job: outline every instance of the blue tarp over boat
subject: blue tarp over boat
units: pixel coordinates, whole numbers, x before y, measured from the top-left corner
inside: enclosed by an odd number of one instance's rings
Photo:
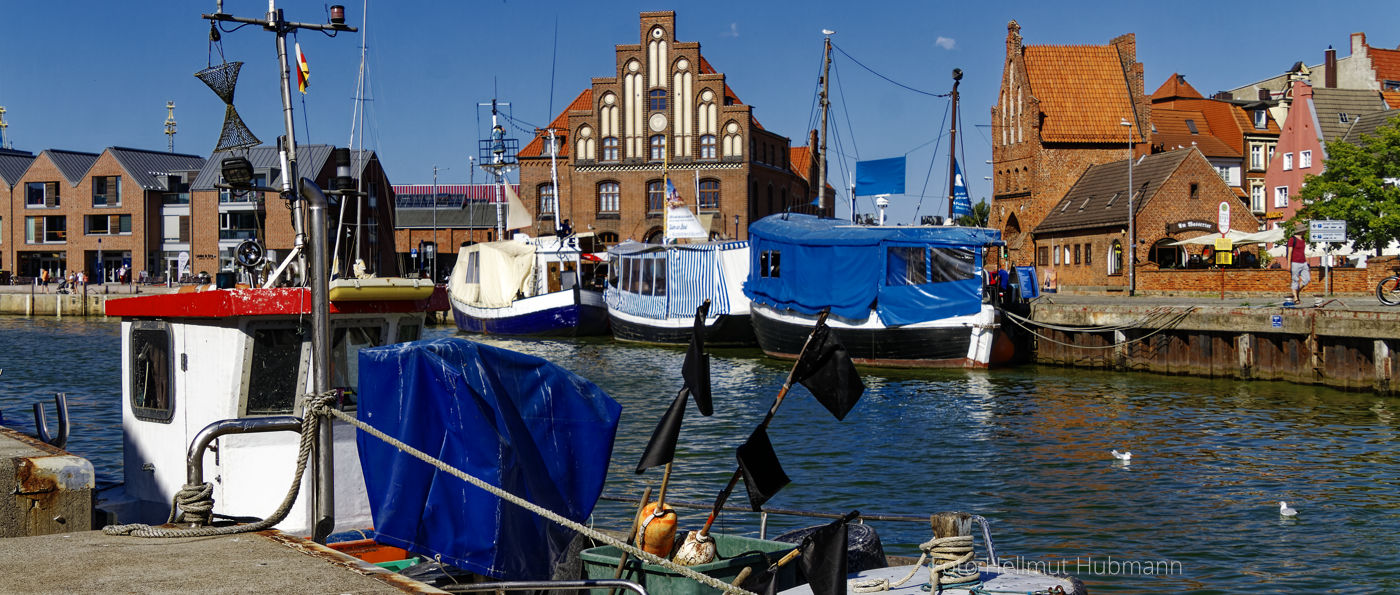
[[[813,315],[830,306],[833,315],[855,320],[867,319],[872,306],[886,325],[901,325],[975,313],[980,309],[982,248],[1003,244],[997,229],[945,226],[875,227],[799,214],[771,215],[753,223],[749,228],[751,269],[743,290],[752,301]]]
[[[590,515],[603,487],[621,407],[596,385],[543,359],[458,339],[441,339],[360,350],[358,419],[478,478],[580,523]],[[552,561],[562,553],[572,536],[569,531],[410,456],[373,437],[360,432],[357,442],[378,542],[429,555],[441,555],[443,562],[481,574],[506,580],[549,579]]]

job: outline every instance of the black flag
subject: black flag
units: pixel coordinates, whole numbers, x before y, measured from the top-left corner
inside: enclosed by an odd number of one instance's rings
[[[677,442],[682,423],[684,411],[686,407],[688,389],[682,388],[659,422],[645,449],[642,457],[636,469],[636,473],[641,474],[647,469],[655,466],[664,465],[673,461]]]
[[[793,371],[793,379],[808,389],[818,401],[830,411],[838,420],[842,420],[855,405],[866,388],[852,362],[845,348],[829,327],[823,321],[814,330],[808,346]]]
[[[710,303],[707,299],[697,310],[690,345],[685,358],[682,370],[685,384],[694,398],[697,408],[703,416],[710,416],[713,412],[712,405],[710,375],[710,356],[704,352],[703,330]]]
[[[766,432],[766,427],[761,425],[756,428],[747,441],[738,447],[736,452],[738,461],[747,490],[752,510],[759,511],[764,503],[791,481],[783,470]]]
[[[859,513],[852,512],[844,517],[817,529],[803,539],[799,561],[799,566],[808,581],[813,595],[845,595],[847,591],[847,523]]]

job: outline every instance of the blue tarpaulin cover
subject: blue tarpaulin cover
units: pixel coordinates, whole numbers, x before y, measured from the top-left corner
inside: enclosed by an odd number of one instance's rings
[[[981,248],[1002,244],[998,230],[947,226],[872,227],[807,215],[789,214],[767,216],[749,226],[751,269],[743,291],[753,301],[812,315],[829,306],[833,315],[855,320],[867,319],[872,306],[886,325],[901,325],[978,312],[981,306]]]
[[[455,338],[413,342],[359,351],[360,398],[356,418],[469,474],[580,523],[590,515],[603,487],[621,407],[596,385],[543,359]],[[548,579],[552,560],[563,552],[573,534],[560,526],[437,469],[361,431],[357,442],[378,542],[426,555],[441,555],[443,563],[504,580]]]

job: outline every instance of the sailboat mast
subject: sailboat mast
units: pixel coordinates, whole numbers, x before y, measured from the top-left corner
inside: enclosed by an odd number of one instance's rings
[[[827,161],[827,126],[829,102],[828,97],[831,42],[830,35],[833,31],[827,30],[822,30],[826,34],[824,42],[824,60],[823,73],[821,81],[822,85],[820,94],[821,114],[821,123],[819,153],[818,178],[816,182],[818,189],[818,198],[817,202],[819,213],[826,208],[825,196]]]
[[[953,73],[954,83],[951,94],[951,113],[949,161],[948,172],[948,217],[950,221],[954,216],[954,200],[956,180],[956,151],[959,95],[958,88],[962,75],[961,68],[954,68]]]
[[[497,239],[505,239],[505,222],[503,208],[505,197],[505,183],[502,169],[504,158],[504,147],[503,143],[504,131],[498,122],[497,100],[492,98],[492,128],[493,158],[494,172],[501,190],[496,202],[497,234]],[[498,153],[494,144],[498,140],[503,142]]]
[[[552,180],[554,227],[557,232],[560,228],[560,214],[562,202],[560,198],[557,169],[557,162],[558,144],[555,130],[549,127],[548,131],[549,135],[551,166],[551,182]]]

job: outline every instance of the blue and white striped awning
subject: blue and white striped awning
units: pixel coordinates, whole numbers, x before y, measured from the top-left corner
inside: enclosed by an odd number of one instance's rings
[[[610,286],[605,294],[605,299],[609,307],[627,313],[654,319],[689,318],[706,299],[711,301],[710,316],[729,314],[732,310],[729,282],[742,283],[743,277],[728,280],[720,253],[732,250],[748,250],[748,241],[730,241],[693,244],[661,245],[626,242],[608,249],[612,260],[619,263],[635,258],[664,256],[666,264],[665,295],[644,295]]]

